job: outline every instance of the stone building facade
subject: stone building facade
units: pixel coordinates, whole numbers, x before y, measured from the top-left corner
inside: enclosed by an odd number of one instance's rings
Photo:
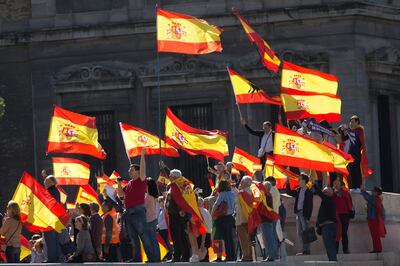
[[[11,196],[24,169],[37,176],[42,168],[51,167],[50,156],[46,156],[45,149],[53,103],[77,112],[97,116],[101,140],[110,157],[102,165],[93,159],[85,158],[99,169],[103,167],[108,175],[114,168],[124,175],[128,166],[118,125],[119,120],[158,133],[158,111],[157,68],[160,70],[160,99],[163,124],[165,109],[168,105],[187,123],[197,128],[229,130],[229,145],[231,152],[236,145],[255,154],[257,149],[257,139],[248,135],[239,122],[239,117],[226,69],[228,65],[273,95],[279,92],[279,77],[262,66],[257,51],[252,47],[238,21],[230,11],[233,6],[240,10],[259,34],[265,38],[281,58],[307,67],[332,73],[339,78],[339,95],[342,100],[342,119],[345,123],[352,114],[358,114],[365,127],[371,168],[375,172],[368,182],[369,186],[380,184],[388,191],[400,192],[399,142],[400,124],[400,0],[357,1],[315,0],[302,1],[294,0],[277,1],[255,0],[159,0],[159,6],[165,9],[200,17],[223,29],[222,40],[223,52],[199,56],[161,53],[157,62],[155,15],[155,0],[0,0],[0,95],[5,99],[7,106],[6,114],[0,124],[0,179],[5,185],[0,188],[0,201],[3,205]],[[192,176],[197,185],[206,186],[204,176],[205,158],[190,158],[182,153],[182,160],[167,160],[171,166],[182,168],[188,177]],[[241,105],[241,110],[251,126],[259,127],[264,120],[276,121],[279,109],[266,105]],[[157,176],[157,158],[149,158],[149,174]]]

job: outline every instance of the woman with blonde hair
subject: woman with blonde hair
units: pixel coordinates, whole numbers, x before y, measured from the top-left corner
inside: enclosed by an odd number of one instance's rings
[[[20,237],[22,226],[20,214],[20,209],[18,203],[14,201],[9,201],[7,207],[7,212],[3,220],[2,225],[0,229],[0,235],[5,236],[5,241],[4,245],[6,248],[5,250],[7,263],[20,263],[20,256],[21,248]]]

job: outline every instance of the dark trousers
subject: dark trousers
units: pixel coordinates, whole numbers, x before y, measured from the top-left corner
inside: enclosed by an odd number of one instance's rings
[[[361,156],[357,157],[358,156],[354,157],[353,155],[354,161],[353,163],[349,163],[347,167],[349,172],[349,187],[352,188],[360,188],[362,182],[361,165]]]
[[[337,225],[334,223],[328,223],[330,224],[326,224],[321,227],[322,237],[329,261],[337,261],[336,244]]]
[[[341,224],[341,229],[342,245],[343,253],[349,253],[348,244],[348,235],[347,233],[349,225],[350,219],[349,214],[341,214],[339,215]],[[339,241],[337,241],[336,244],[336,248],[337,254],[339,251]]]
[[[173,259],[175,261],[187,262],[189,260],[190,254],[190,246],[187,233],[186,230],[187,226],[186,221],[183,217],[177,216],[170,216],[170,220],[169,218],[170,224],[170,231],[174,246]]]
[[[61,251],[60,249],[59,240],[59,236],[57,232],[53,230],[53,231],[44,232],[43,234],[46,245],[47,253],[47,262],[50,263],[56,263],[60,262]]]
[[[7,263],[19,263],[20,261],[20,255],[21,251],[20,247],[17,247],[7,246],[5,251]]]
[[[262,169],[264,169],[267,157],[268,156],[273,156],[273,152],[272,151],[267,153],[262,157],[259,157],[261,166],[262,166]]]
[[[222,240],[224,240],[225,247],[226,253],[226,261],[235,261],[236,259],[235,254],[235,250],[233,238],[233,230],[234,220],[231,214],[226,216],[223,216],[217,219],[216,222],[217,230],[220,232]]]
[[[119,244],[110,244],[109,249],[109,250],[108,254],[105,254],[104,251],[104,247],[103,245],[103,250],[104,258],[106,262],[119,262]]]
[[[120,237],[120,248],[122,261],[128,261],[132,259],[133,257],[133,249],[132,244],[129,238],[127,237]]]
[[[169,239],[168,233],[168,229],[162,229],[164,230],[159,230],[158,232],[166,244],[168,249],[168,252],[166,256],[166,259],[169,260],[172,258],[173,251],[173,247],[170,242]]]

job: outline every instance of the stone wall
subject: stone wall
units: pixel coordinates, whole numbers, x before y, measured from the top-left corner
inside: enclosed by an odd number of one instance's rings
[[[30,0],[1,0],[0,3],[0,21],[6,22],[22,20],[31,18],[30,17],[31,13],[30,5],[31,6]]]

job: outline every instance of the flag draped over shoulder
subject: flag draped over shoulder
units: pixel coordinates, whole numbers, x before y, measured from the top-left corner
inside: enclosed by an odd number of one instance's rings
[[[203,234],[207,233],[204,220],[198,207],[196,196],[191,183],[189,180],[183,177],[171,180],[171,193],[172,197],[178,206],[185,212],[191,214],[199,233]]]
[[[57,202],[46,189],[31,176],[28,173],[24,172],[22,177],[13,196],[13,200],[19,204],[21,212],[21,220],[25,227],[32,232],[37,233],[45,231],[55,230],[60,233],[68,223],[69,216],[61,204]]]
[[[275,213],[272,208],[267,205],[266,194],[265,188],[263,187],[262,183],[258,182],[253,182],[249,189],[251,191],[241,190],[239,192],[239,203],[242,209],[244,217],[247,221],[248,225],[248,233],[251,234],[258,226],[263,220],[275,221],[279,219],[279,214]]]
[[[264,176],[267,177],[272,176],[275,178],[276,182],[276,188],[281,189],[285,189],[286,187],[286,183],[288,177],[290,181],[290,187],[292,190],[298,187],[298,175],[297,175],[284,167],[276,164],[275,163],[274,159],[270,157],[268,157],[266,161],[266,164],[264,168]]]
[[[90,176],[90,168],[89,164],[77,159],[70,158],[52,157],[53,165],[53,171],[54,175],[57,179],[58,185],[83,185],[88,184]]]
[[[46,152],[51,153],[83,154],[92,156],[101,159],[106,159],[106,154],[98,142],[98,132],[96,126],[96,118],[83,115],[63,109],[55,105],[51,121]]]
[[[127,154],[130,158],[132,157],[141,156],[141,150],[146,146],[146,155],[159,154],[160,150],[160,139],[156,136],[144,130],[124,123],[120,123],[120,127]],[[161,140],[161,154],[166,156],[179,157],[179,153],[175,148]]]
[[[158,52],[170,52],[186,54],[206,54],[214,52],[222,52],[222,47],[220,36],[222,30],[217,27],[210,24],[203,20],[187,15],[164,10],[157,8],[157,36]]]
[[[237,17],[241,23],[250,41],[256,45],[260,54],[263,65],[268,69],[277,73],[279,69],[280,64],[280,60],[279,59],[275,54],[266,41],[262,39],[260,35],[252,29],[248,22],[236,11],[234,11],[234,13]]]
[[[319,171],[325,171],[334,172],[334,166],[331,155],[330,156],[331,151],[328,147],[310,138],[301,135],[279,124],[276,124],[274,140],[274,154],[273,156],[276,164],[311,169]]]
[[[261,103],[279,105],[281,105],[281,102],[268,96],[264,91],[256,86],[234,71],[228,67],[228,71],[236,101],[237,104],[242,104]]]
[[[183,122],[175,116],[169,108],[166,110],[165,131],[165,135],[166,143],[185,151],[190,155],[202,155],[224,161],[224,157],[227,151],[227,145],[226,141],[227,133],[217,130],[210,131],[193,128]]]
[[[262,168],[262,167],[259,159],[236,147],[233,155],[232,162],[237,170],[240,170],[246,172],[248,176],[249,175],[252,176],[255,171],[263,169]]]
[[[361,169],[362,177],[365,178],[366,178],[373,173],[373,170],[368,167],[368,161],[366,147],[365,135],[363,126],[359,125],[353,130],[360,142],[361,148]]]

